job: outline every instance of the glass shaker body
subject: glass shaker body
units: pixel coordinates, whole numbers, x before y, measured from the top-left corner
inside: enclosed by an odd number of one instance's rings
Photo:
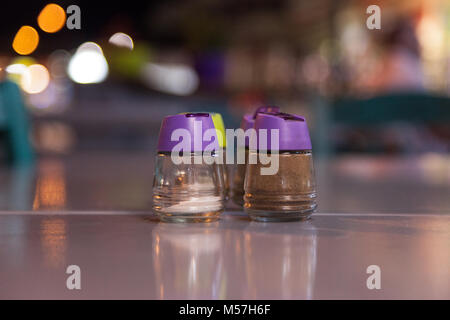
[[[244,185],[246,170],[246,165],[248,162],[249,155],[249,151],[248,148],[245,148],[245,163],[241,164],[238,163],[235,167],[235,169],[233,179],[233,186],[232,199],[234,203],[240,206],[244,206]]]
[[[243,164],[239,163],[234,168],[233,182],[232,199],[234,203],[240,206],[244,206],[244,182],[246,170],[246,164],[248,163],[249,155],[249,148],[250,138],[246,137],[243,145],[237,145],[238,152],[245,152],[245,161]],[[240,128],[246,132],[250,129],[253,129],[255,119],[259,113],[278,113],[280,110],[280,108],[276,106],[261,106],[253,113],[248,113],[244,115],[242,119]]]
[[[206,163],[201,153],[193,152],[186,156],[191,161],[184,161],[183,163],[177,164],[172,160],[170,152],[159,152],[156,157],[154,182],[153,185],[153,209],[163,221],[178,222],[209,222],[217,220],[224,208],[224,179],[222,165],[215,162],[211,163]]]
[[[268,167],[259,161],[255,164],[248,164],[246,168],[244,206],[245,210],[253,220],[262,221],[280,221],[303,220],[308,218],[313,212],[317,206],[316,201],[316,186],[312,154],[311,150],[299,150],[297,151],[282,151],[278,154],[279,160],[279,167],[277,172],[272,175],[261,175],[261,168]],[[250,150],[250,157],[254,157],[259,156],[258,151]],[[270,156],[277,156],[275,153]]]
[[[219,154],[220,152],[222,158],[220,161],[220,169],[223,173],[224,187],[223,186],[224,197],[224,201],[228,201],[230,192],[230,167],[231,166],[226,163],[226,149],[223,149],[219,150]]]

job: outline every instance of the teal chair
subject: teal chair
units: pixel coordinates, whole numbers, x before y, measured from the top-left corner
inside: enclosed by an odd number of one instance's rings
[[[341,98],[329,104],[320,99],[320,103],[315,103],[315,107],[313,111],[315,115],[317,125],[313,137],[316,141],[316,145],[320,154],[330,155],[336,152],[336,148],[332,143],[333,129],[337,126],[355,129],[364,129],[383,130],[383,126],[389,125],[395,123],[408,123],[414,126],[447,126],[450,122],[450,98],[443,96],[436,96],[425,93],[398,93],[394,94],[388,94],[367,99]]]
[[[4,137],[2,147],[6,148],[6,153],[10,162],[14,165],[24,165],[31,164],[34,159],[34,154],[30,139],[30,129],[27,111],[19,88],[15,83],[8,80],[0,81],[0,131]]]
[[[370,126],[401,121],[419,124],[440,124],[449,123],[450,117],[450,100],[448,97],[427,95],[426,93],[406,93],[402,94],[392,94],[380,96],[365,100],[345,99],[341,99],[334,104],[331,117],[333,122],[350,125]]]

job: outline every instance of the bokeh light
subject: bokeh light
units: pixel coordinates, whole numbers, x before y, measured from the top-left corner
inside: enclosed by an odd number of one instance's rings
[[[145,83],[150,87],[156,90],[167,93],[182,96],[189,95],[195,92],[198,87],[199,83],[198,75],[193,68],[187,65],[177,64],[165,64],[148,63],[142,70],[142,76]]]
[[[82,44],[81,44],[77,50],[77,52],[86,51],[94,51],[99,53],[103,55],[103,51],[102,49],[97,43],[89,41]]]
[[[38,125],[37,127],[36,138],[36,143],[39,150],[51,153],[61,154],[68,153],[72,150],[76,140],[76,135],[74,131],[71,127],[65,123],[58,121],[47,121]]]
[[[28,99],[28,106],[34,110],[32,111],[34,111],[38,110],[39,113],[41,110],[47,110],[52,106],[57,103],[56,87],[53,81],[49,83],[48,87],[44,90],[42,92],[30,95]]]
[[[55,79],[52,77],[50,82],[47,88],[43,91],[39,93],[29,95],[27,98],[28,106],[32,109],[34,114],[43,115],[55,114],[59,114],[65,112],[69,107],[73,97],[72,83],[67,79]]]
[[[31,66],[29,65],[35,64],[37,63],[35,59],[33,57],[27,56],[19,56],[21,57],[14,58],[11,62],[11,64],[22,64],[26,66]]]
[[[20,84],[22,77],[27,71],[27,66],[19,63],[20,64],[11,64],[6,67],[6,69],[5,69],[8,74],[8,78],[18,84]]]
[[[21,86],[24,91],[30,94],[34,94],[39,93],[45,90],[49,84],[50,80],[49,72],[46,67],[40,64],[34,64],[26,68],[28,69],[26,71],[22,76],[21,81]]]
[[[11,62],[5,69],[7,73],[7,78],[20,85],[21,79],[23,75],[27,72],[27,67],[31,65],[36,63],[35,59],[32,58],[27,56],[23,56],[13,59]]]
[[[444,28],[435,17],[426,16],[422,18],[417,28],[418,38],[422,48],[422,53],[425,59],[440,59],[444,55],[445,37]]]
[[[37,32],[33,27],[29,26],[22,26],[17,33],[14,38],[12,45],[13,49],[20,55],[28,55],[32,53],[37,47],[39,43],[39,36]]]
[[[111,36],[109,40],[109,43],[116,45],[116,46],[126,48],[131,50],[134,48],[134,44],[132,38],[128,35],[124,33],[120,32],[118,32]]]
[[[45,6],[40,13],[37,20],[40,28],[44,31],[50,33],[54,33],[60,30],[64,25],[66,21],[66,14],[63,8],[56,4],[52,3]]]
[[[70,78],[75,82],[82,84],[98,83],[104,81],[108,74],[108,65],[100,46],[92,42],[88,42],[81,45],[70,60],[68,67],[68,73]]]
[[[57,79],[62,79],[67,77],[67,67],[71,57],[69,52],[65,50],[56,50],[49,56],[48,61],[48,67],[52,78]]]
[[[134,79],[140,76],[142,68],[147,64],[147,62],[153,60],[155,55],[152,48],[148,44],[144,42],[138,42],[134,44],[133,50],[127,50],[120,47],[113,46],[108,52],[108,61],[111,67],[112,72],[116,72],[121,76],[131,79]]]

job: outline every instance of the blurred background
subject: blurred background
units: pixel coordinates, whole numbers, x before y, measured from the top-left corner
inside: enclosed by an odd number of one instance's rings
[[[0,63],[0,210],[146,210],[150,208],[153,160],[160,123],[164,116],[187,111],[220,111],[228,128],[237,128],[243,114],[267,104],[280,106],[283,111],[305,115],[311,131],[321,192],[320,210],[349,211],[394,211],[449,211],[450,159],[450,2],[443,0],[366,1],[346,0],[246,0],[128,1],[124,3],[69,0],[52,3],[11,1],[2,4]],[[369,30],[366,25],[368,5],[377,4],[381,9],[381,30]],[[410,188],[415,188],[417,197],[408,200]],[[358,191],[358,199],[348,197]]]

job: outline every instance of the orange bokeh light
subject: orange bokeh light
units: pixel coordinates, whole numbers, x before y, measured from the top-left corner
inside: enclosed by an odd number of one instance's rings
[[[44,31],[50,33],[54,33],[60,30],[64,25],[66,21],[66,14],[63,8],[56,4],[51,3],[46,5],[42,10],[39,15],[37,20],[40,28]]]
[[[37,48],[39,41],[39,36],[37,32],[33,27],[29,26],[22,26],[17,33],[14,38],[12,45],[13,49],[20,55],[26,55],[30,54]]]

